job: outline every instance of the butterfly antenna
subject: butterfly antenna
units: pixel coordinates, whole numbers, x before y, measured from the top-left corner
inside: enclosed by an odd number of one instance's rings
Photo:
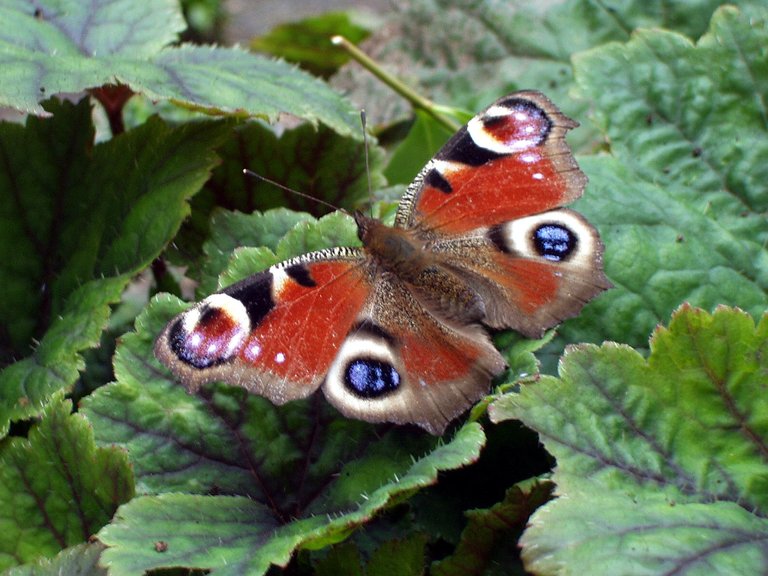
[[[243,169],[243,174],[256,178],[285,191],[302,197],[315,202],[326,206],[334,210],[339,211],[351,217],[351,214],[346,210],[333,204],[311,195],[289,187],[271,179],[261,175],[249,169]]]
[[[364,150],[365,166],[368,188],[369,202],[371,213],[371,218],[373,215],[373,203],[372,184],[369,161],[369,145],[367,135],[367,118],[365,110],[361,108],[360,115],[361,125],[363,134]]]

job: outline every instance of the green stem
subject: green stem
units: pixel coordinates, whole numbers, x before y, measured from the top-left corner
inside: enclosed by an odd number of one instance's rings
[[[410,102],[413,108],[422,110],[431,116],[449,130],[454,132],[461,128],[459,124],[447,116],[439,112],[436,105],[416,92],[408,86],[381,68],[377,63],[361,50],[342,36],[338,35],[331,38],[332,43],[344,49],[351,57],[397,93]]]

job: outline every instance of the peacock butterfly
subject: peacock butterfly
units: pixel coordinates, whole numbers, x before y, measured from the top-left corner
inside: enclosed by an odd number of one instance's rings
[[[321,250],[282,262],[212,295],[171,321],[155,342],[155,355],[193,392],[206,382],[221,381],[239,386],[279,404],[310,395],[321,385],[328,400],[347,416],[374,422],[414,423],[434,434],[441,434],[449,422],[488,392],[491,380],[505,369],[505,361],[491,342],[487,329],[511,328],[529,337],[540,337],[545,330],[578,313],[587,301],[611,286],[602,269],[602,244],[595,229],[578,213],[561,207],[581,196],[586,182],[565,140],[566,131],[578,125],[560,112],[546,96],[527,90],[503,97],[486,108],[455,134],[417,176],[400,201],[393,228],[358,212],[354,216],[362,246]]]

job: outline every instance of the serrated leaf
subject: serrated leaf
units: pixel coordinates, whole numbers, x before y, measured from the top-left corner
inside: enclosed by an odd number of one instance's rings
[[[0,5],[0,104],[41,115],[46,114],[38,102],[54,94],[79,92],[109,84],[124,84],[156,101],[168,100],[211,113],[233,113],[258,116],[274,120],[280,112],[290,113],[314,123],[321,122],[341,133],[356,135],[355,111],[325,84],[285,63],[266,59],[239,49],[185,45],[177,47],[170,46],[184,25],[178,3],[172,0],[144,3],[131,0],[96,0],[85,5],[75,0],[48,0],[33,4],[17,2]]]
[[[554,476],[560,498],[538,510],[522,540],[527,567],[539,574],[637,574],[668,573],[683,569],[689,574],[750,574],[764,571],[768,525],[763,512],[768,505],[765,488],[768,427],[765,375],[768,371],[768,314],[756,325],[746,313],[722,307],[711,314],[685,306],[674,315],[668,329],[659,328],[651,341],[651,353],[647,361],[631,348],[614,344],[574,348],[563,358],[559,379],[549,377],[499,401],[490,411],[496,419],[517,418],[538,432],[547,450],[558,460]]]
[[[313,569],[318,576],[418,576],[425,573],[425,561],[427,538],[424,533],[418,532],[386,540],[366,555],[364,549],[362,556],[368,556],[368,562],[363,562],[361,558],[361,550],[351,539],[330,548],[324,556],[313,562]]]
[[[87,5],[75,2],[43,0],[30,7],[26,2],[4,2],[2,8],[4,26],[0,41],[30,50],[37,50],[49,54],[71,55],[81,53],[90,55],[105,54],[132,56],[148,56],[177,39],[177,33],[181,32],[186,26],[177,1],[169,0],[157,0],[149,11],[145,5],[129,0],[116,0],[109,3],[92,3]],[[124,34],[117,34],[118,28]],[[36,22],[30,21],[31,16]]]
[[[533,526],[521,542],[527,568],[537,574],[583,574],[585,570],[594,575],[652,575],[681,571],[696,576],[747,576],[763,572],[765,568],[765,543],[768,537],[765,519],[731,502],[677,504],[661,495],[652,494],[637,502],[631,497],[610,493],[600,497],[599,508],[594,502],[568,507],[546,507],[533,518]],[[566,548],[572,549],[565,558],[558,552]],[[543,539],[539,537],[543,529],[548,533]],[[597,516],[598,521],[584,521]],[[552,543],[558,550],[553,553]]]
[[[263,270],[278,262],[314,251],[339,246],[356,246],[360,244],[356,228],[350,217],[340,212],[335,212],[317,220],[306,214],[277,209],[261,213],[254,213],[249,215],[220,213],[228,225],[221,231],[213,229],[211,240],[204,245],[204,252],[210,256],[199,289],[200,295],[206,295]]]
[[[101,57],[123,57],[144,59],[174,40],[185,25],[175,0],[161,0],[150,5],[127,0],[112,2],[93,2],[87,5],[74,1],[56,2],[45,0],[34,4],[23,2],[7,2],[0,6],[0,67],[2,79],[0,91],[0,103],[41,115],[48,114],[38,102],[57,93],[76,93],[88,88],[115,82]]]
[[[407,537],[386,541],[373,552],[365,570],[366,576],[419,576],[425,573],[424,561],[425,557],[427,538],[425,534],[413,534]]]
[[[218,210],[213,213],[210,224],[210,236],[203,247],[205,262],[201,282],[198,288],[198,295],[207,295],[219,289],[218,276],[225,270],[228,261],[236,248],[247,246],[264,248],[276,252],[279,241],[300,222],[313,219],[308,213],[296,212],[283,208],[276,208],[263,213],[255,212],[250,214],[234,211]]]
[[[357,228],[350,216],[341,212],[333,212],[321,218],[316,222],[305,221],[297,225],[284,236],[278,244],[276,251],[277,256],[282,260],[309,252],[337,246],[360,246],[360,241],[357,235]]]
[[[357,547],[351,541],[346,541],[330,548],[325,556],[313,563],[313,568],[317,576],[360,576],[363,572],[360,554]]]
[[[7,433],[10,422],[38,414],[45,406],[52,395],[61,390],[69,390],[84,367],[81,352],[98,344],[100,335],[108,321],[110,305],[118,301],[124,288],[131,279],[127,274],[115,277],[91,281],[71,293],[59,315],[53,322],[32,355],[7,366],[0,371],[0,433]]]
[[[374,189],[381,187],[384,181],[381,171],[383,150],[372,142],[369,146],[369,160],[366,165],[366,147],[358,140],[341,136],[324,127],[313,127],[306,124],[284,131],[278,136],[275,131],[260,123],[249,123],[236,129],[234,137],[218,150],[223,164],[216,170],[204,189],[192,202],[192,218],[183,228],[177,240],[179,252],[189,259],[189,253],[198,252],[204,241],[217,232],[209,220],[215,207],[248,213],[283,207],[320,216],[335,208],[354,209],[369,198],[369,182]],[[249,174],[243,174],[243,168],[251,169],[259,176],[273,181],[268,182]]]
[[[258,123],[251,123],[238,130],[236,140],[229,142],[222,152],[225,161],[230,159],[235,178],[218,171],[210,187],[222,194],[226,191],[226,207],[249,211],[281,206],[321,215],[327,213],[329,208],[311,199],[315,198],[337,207],[354,208],[363,200],[368,200],[369,184],[374,190],[384,184],[381,168],[384,152],[374,141],[369,141],[366,161],[366,146],[360,142],[362,128],[358,122],[358,133],[355,138],[339,135],[324,127],[313,127],[306,124],[282,132],[278,137],[272,130]],[[307,198],[250,176],[242,177],[243,166],[290,189],[312,197]]]
[[[715,13],[709,32],[696,44],[674,32],[655,30],[638,31],[627,44],[611,44],[577,56],[575,60],[580,92],[589,99],[597,121],[610,143],[611,156],[586,157],[579,160],[590,179],[590,188],[577,207],[600,228],[606,247],[606,272],[617,287],[591,304],[592,315],[571,323],[563,332],[567,335],[577,331],[583,339],[597,341],[606,337],[641,347],[647,333],[683,300],[708,309],[720,303],[740,306],[757,317],[768,307],[768,228],[764,223],[768,202],[764,183],[768,178],[768,127],[764,102],[768,96],[768,67],[763,52],[768,39],[765,8],[746,15],[729,6]]]
[[[56,401],[49,404],[40,422],[29,434],[29,439],[13,438],[6,442],[0,455],[0,524],[3,528],[0,538],[0,569],[32,561],[40,557],[52,556],[65,547],[85,541],[107,523],[118,506],[133,497],[133,480],[126,453],[114,448],[95,448],[92,431],[84,418],[70,414],[71,402]]]
[[[497,388],[472,407],[470,414],[470,420],[478,420],[486,415],[488,406],[501,394],[510,389],[516,389],[521,383],[531,378],[537,378],[540,371],[539,360],[535,354],[551,342],[555,333],[552,329],[541,338],[536,340],[525,338],[512,331],[505,331],[493,336],[494,344],[503,355],[507,364],[507,371],[501,378],[504,383]]]
[[[33,338],[40,340],[32,355],[0,371],[0,431],[6,431],[9,421],[36,414],[54,391],[71,387],[83,367],[80,352],[97,344],[109,314],[109,305],[117,302],[132,276],[150,263],[174,235],[189,208],[185,201],[199,189],[216,160],[212,148],[226,135],[227,125],[208,121],[171,129],[158,119],[108,142],[94,146],[89,106],[85,100],[78,105],[50,103],[53,119],[29,118],[26,126],[5,124],[0,127],[0,147],[7,167],[0,178],[0,277],[5,289],[0,305],[0,336],[4,357],[18,358],[28,355]]]
[[[103,555],[103,561],[113,575],[132,574],[154,568],[181,566],[215,570],[219,574],[264,574],[271,564],[284,566],[297,547],[320,547],[342,540],[354,529],[369,520],[377,511],[436,481],[438,471],[464,465],[476,456],[482,441],[482,432],[478,425],[469,425],[459,431],[452,442],[440,447],[403,470],[402,476],[375,489],[368,495],[357,493],[359,504],[348,502],[348,509],[330,514],[315,509],[315,514],[286,521],[277,517],[271,508],[249,498],[222,496],[198,496],[169,494],[138,498],[120,509],[117,520],[99,533],[99,539],[110,547]],[[160,541],[165,544],[163,554],[152,553],[153,544]]]

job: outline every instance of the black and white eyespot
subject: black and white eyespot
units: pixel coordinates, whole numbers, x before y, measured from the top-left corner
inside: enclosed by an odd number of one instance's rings
[[[325,394],[339,405],[343,405],[352,412],[365,410],[369,413],[377,402],[390,406],[392,401],[396,402],[403,385],[403,375],[394,340],[389,334],[375,324],[365,322],[353,328],[341,347],[327,374],[324,387]]]
[[[492,228],[488,233],[489,238],[499,250],[518,256],[579,265],[589,266],[598,250],[598,240],[596,230],[579,214],[567,209],[560,209],[512,221]]]
[[[553,127],[553,123],[546,112],[532,101],[524,98],[512,97],[498,102],[489,108],[481,115],[475,117],[467,124],[467,130],[476,146],[497,154],[512,154],[522,152],[541,145],[546,141]]]
[[[250,319],[245,307],[241,301],[226,294],[220,293],[208,297],[195,307],[180,316],[176,322],[169,328],[168,341],[171,349],[179,360],[197,369],[203,369],[222,364],[237,355],[250,331],[251,327]]]

